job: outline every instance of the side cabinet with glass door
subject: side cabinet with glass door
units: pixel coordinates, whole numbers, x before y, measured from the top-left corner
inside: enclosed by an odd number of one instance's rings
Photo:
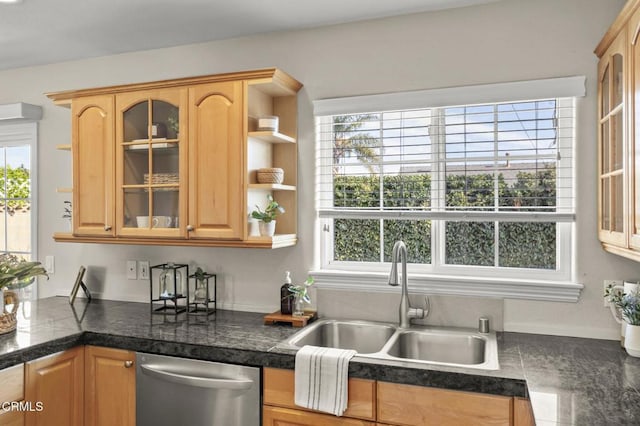
[[[599,88],[599,103],[598,107],[599,125],[599,159],[598,163],[599,187],[598,191],[599,215],[599,239],[604,243],[622,247],[627,247],[627,226],[625,213],[627,208],[627,180],[626,171],[628,167],[626,163],[627,153],[625,129],[626,107],[624,86],[626,73],[625,66],[626,30],[622,30],[600,60],[598,68]]]
[[[115,232],[114,219],[114,207],[113,180],[114,158],[113,132],[114,128],[114,95],[97,95],[77,98],[71,102],[72,118],[73,191],[73,235],[83,236],[113,237]]]
[[[631,192],[629,204],[629,244],[632,249],[640,251],[640,8],[631,17],[627,26],[629,30],[627,41],[629,49],[627,64],[628,68],[628,82],[630,98],[628,100],[629,104],[628,113],[629,132],[628,136],[630,141],[629,146],[629,181]]]
[[[190,239],[217,239],[242,240],[246,234],[245,197],[245,150],[244,135],[246,131],[246,120],[243,113],[244,102],[243,81],[231,81],[198,85],[189,88],[189,221],[187,228]]]
[[[187,128],[184,124],[186,119],[187,90],[183,88],[116,94],[116,222],[118,236],[141,237],[184,237],[186,226],[184,219],[186,215]]]

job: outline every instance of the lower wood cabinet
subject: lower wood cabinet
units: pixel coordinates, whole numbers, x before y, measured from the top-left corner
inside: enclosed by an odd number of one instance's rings
[[[123,426],[134,426],[136,418],[135,407],[135,352],[110,348],[91,346],[86,346],[85,350],[84,425],[89,426],[110,426],[114,425]]]
[[[15,366],[4,369],[0,371],[0,402],[5,403],[18,402],[22,402],[24,398],[24,364],[20,364]],[[0,425],[5,426],[24,426],[25,416],[23,411],[16,410],[14,407],[8,406],[7,409],[0,409]]]
[[[17,369],[10,382],[4,382],[10,378],[4,375],[5,370],[0,371],[0,399],[8,401],[17,401],[22,399],[22,385],[24,382],[24,401],[28,404],[23,407],[27,411],[11,410],[0,414],[0,425],[55,426],[135,426],[135,354],[129,351],[93,346],[80,346],[13,367]],[[9,390],[13,390],[11,395],[4,395]],[[6,385],[15,382],[15,386]]]
[[[263,403],[269,405],[308,411],[294,403],[294,371],[281,369],[264,368],[263,375],[264,384]],[[367,420],[375,420],[375,381],[360,379],[349,379],[348,386],[348,405],[343,417],[357,418]]]
[[[263,374],[264,382],[263,405],[263,426],[326,425],[417,426],[497,425],[535,426],[529,399],[450,390],[349,378],[349,407],[342,418],[301,408],[294,404],[294,371],[288,370],[265,368]]]
[[[263,426],[358,426],[375,426],[375,423],[363,420],[344,417],[338,417],[327,414],[321,414],[314,412],[291,409],[278,407],[274,407],[265,405],[263,408]]]
[[[47,425],[56,426],[62,425],[69,426],[83,426],[84,347],[80,346],[69,350],[48,356],[26,363],[25,374],[25,400],[31,402],[34,406],[38,403],[42,403],[42,410],[27,411],[25,417],[27,426],[43,426]]]
[[[377,382],[377,421],[385,424],[406,426],[431,425],[443,426],[450,425],[512,425],[513,398],[509,397],[448,390],[417,386]]]

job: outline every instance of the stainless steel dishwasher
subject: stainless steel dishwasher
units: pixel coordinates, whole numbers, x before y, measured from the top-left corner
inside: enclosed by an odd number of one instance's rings
[[[136,353],[136,426],[174,426],[178,425],[201,426],[260,426],[260,372],[259,368],[141,353]]]

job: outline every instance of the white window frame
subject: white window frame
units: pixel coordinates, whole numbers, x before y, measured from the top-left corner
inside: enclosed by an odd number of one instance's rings
[[[38,252],[37,248],[38,235],[37,231],[38,213],[38,196],[37,192],[38,184],[38,171],[37,162],[38,154],[37,150],[38,144],[38,123],[32,121],[15,123],[15,120],[11,120],[7,123],[0,122],[0,147],[30,146],[30,170],[31,202],[30,208],[31,216],[31,251],[30,255],[32,260],[37,260]],[[32,299],[37,298],[37,285],[30,286]]]
[[[445,246],[438,238],[444,238],[444,232],[437,232],[437,227],[445,223],[437,221],[432,222],[432,265],[409,264],[408,271],[412,292],[481,296],[576,302],[584,285],[574,282],[575,255],[572,251],[575,237],[575,216],[570,206],[565,206],[570,213],[558,216],[556,247],[559,270],[534,270],[526,268],[502,268],[443,264]],[[314,111],[317,116],[360,113],[372,111],[389,111],[385,104],[399,109],[441,107],[452,105],[495,103],[533,99],[584,96],[584,77],[565,78],[423,91],[314,101]],[[390,264],[382,262],[333,262],[333,238],[332,219],[319,218],[320,232],[320,268],[311,272],[320,288],[389,292],[394,291],[387,283]],[[563,141],[575,139],[575,134],[566,135],[558,134],[560,155],[573,163],[575,146],[569,146]],[[575,176],[573,176],[572,193],[557,198],[575,200]],[[319,156],[318,175],[324,167],[332,167]],[[438,213],[432,214],[433,218],[451,217],[450,212],[445,212],[439,217]],[[575,170],[575,164],[570,164],[570,169],[558,167],[558,174],[565,170]],[[534,93],[538,96],[526,98],[522,96]],[[324,187],[320,191],[332,191],[332,188]],[[332,124],[319,121],[320,126]],[[575,99],[571,99],[575,111],[576,106]],[[317,135],[317,143],[321,143],[321,136]],[[575,133],[575,122],[570,131]],[[509,221],[506,217],[498,221]],[[354,218],[361,216],[354,212]],[[578,113],[574,112],[573,121]]]

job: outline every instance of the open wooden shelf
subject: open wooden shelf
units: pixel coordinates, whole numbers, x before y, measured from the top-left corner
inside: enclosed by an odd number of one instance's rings
[[[56,188],[56,192],[59,193],[72,193],[73,191],[73,189],[69,187],[59,187],[61,188]]]
[[[291,185],[275,184],[249,184],[248,187],[250,189],[260,190],[283,191],[294,191],[296,190],[296,186]]]
[[[71,151],[71,144],[58,144],[57,146],[56,144],[56,149],[59,150]]]
[[[156,246],[185,246],[218,247],[257,248],[272,249],[292,246],[297,243],[297,236],[294,234],[287,234],[277,235],[273,237],[249,237],[247,241],[237,240],[221,240],[162,238],[154,237],[103,237],[74,235],[68,232],[54,233],[53,238],[56,242],[65,242],[111,244],[141,245]]]
[[[286,135],[278,132],[268,131],[253,131],[248,133],[248,137],[271,143],[296,143],[296,139]]]

